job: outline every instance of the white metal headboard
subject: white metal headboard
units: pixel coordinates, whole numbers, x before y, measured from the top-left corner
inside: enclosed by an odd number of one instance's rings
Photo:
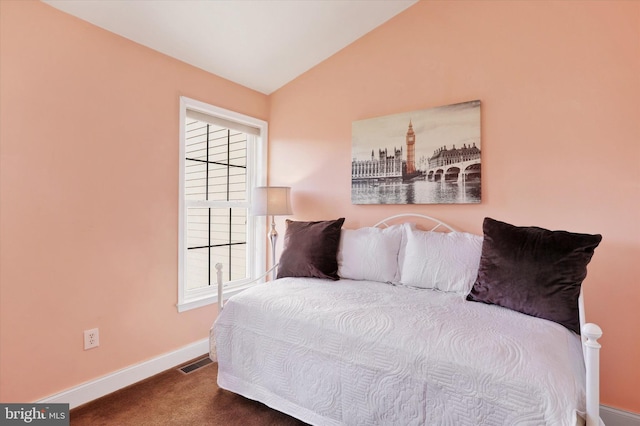
[[[403,214],[399,214],[388,217],[376,223],[373,227],[380,227],[384,228],[388,227],[392,225],[394,221],[400,219],[404,220],[412,218],[419,219],[422,226],[431,226],[431,228],[425,230],[431,231],[435,231],[440,228],[444,228],[445,232],[455,232],[456,230],[449,225],[435,218],[426,215],[413,213],[405,213]]]

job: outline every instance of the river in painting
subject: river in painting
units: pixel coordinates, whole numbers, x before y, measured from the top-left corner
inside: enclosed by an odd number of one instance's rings
[[[352,204],[456,204],[481,203],[481,185],[479,181],[462,183],[454,182],[434,182],[426,180],[420,180],[409,182],[403,182],[399,180],[392,180],[388,181],[353,181],[351,188]]]

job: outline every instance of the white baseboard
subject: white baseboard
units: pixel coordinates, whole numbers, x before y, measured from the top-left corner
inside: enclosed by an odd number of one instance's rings
[[[602,420],[606,426],[640,426],[640,414],[637,414],[604,405],[600,405],[600,416]]]
[[[71,409],[118,390],[200,356],[209,352],[209,339],[204,339],[171,352],[159,356],[150,360],[131,366],[50,396],[35,402],[40,403],[68,403]]]

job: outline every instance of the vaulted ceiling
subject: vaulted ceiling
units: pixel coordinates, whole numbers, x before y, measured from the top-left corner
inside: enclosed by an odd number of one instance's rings
[[[415,3],[418,0],[121,0],[42,0],[49,5],[150,48],[262,93],[269,94],[276,90]]]

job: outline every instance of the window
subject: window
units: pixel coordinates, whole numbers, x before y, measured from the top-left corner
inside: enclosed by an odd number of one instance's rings
[[[182,311],[217,302],[217,273],[215,265],[219,263],[223,265],[224,296],[228,296],[247,287],[249,282],[265,270],[265,241],[261,238],[257,240],[256,235],[267,235],[264,220],[260,221],[250,215],[251,195],[254,187],[264,185],[266,178],[266,146],[267,122],[182,97],[180,111],[180,203],[179,214],[179,277],[178,310]]]

